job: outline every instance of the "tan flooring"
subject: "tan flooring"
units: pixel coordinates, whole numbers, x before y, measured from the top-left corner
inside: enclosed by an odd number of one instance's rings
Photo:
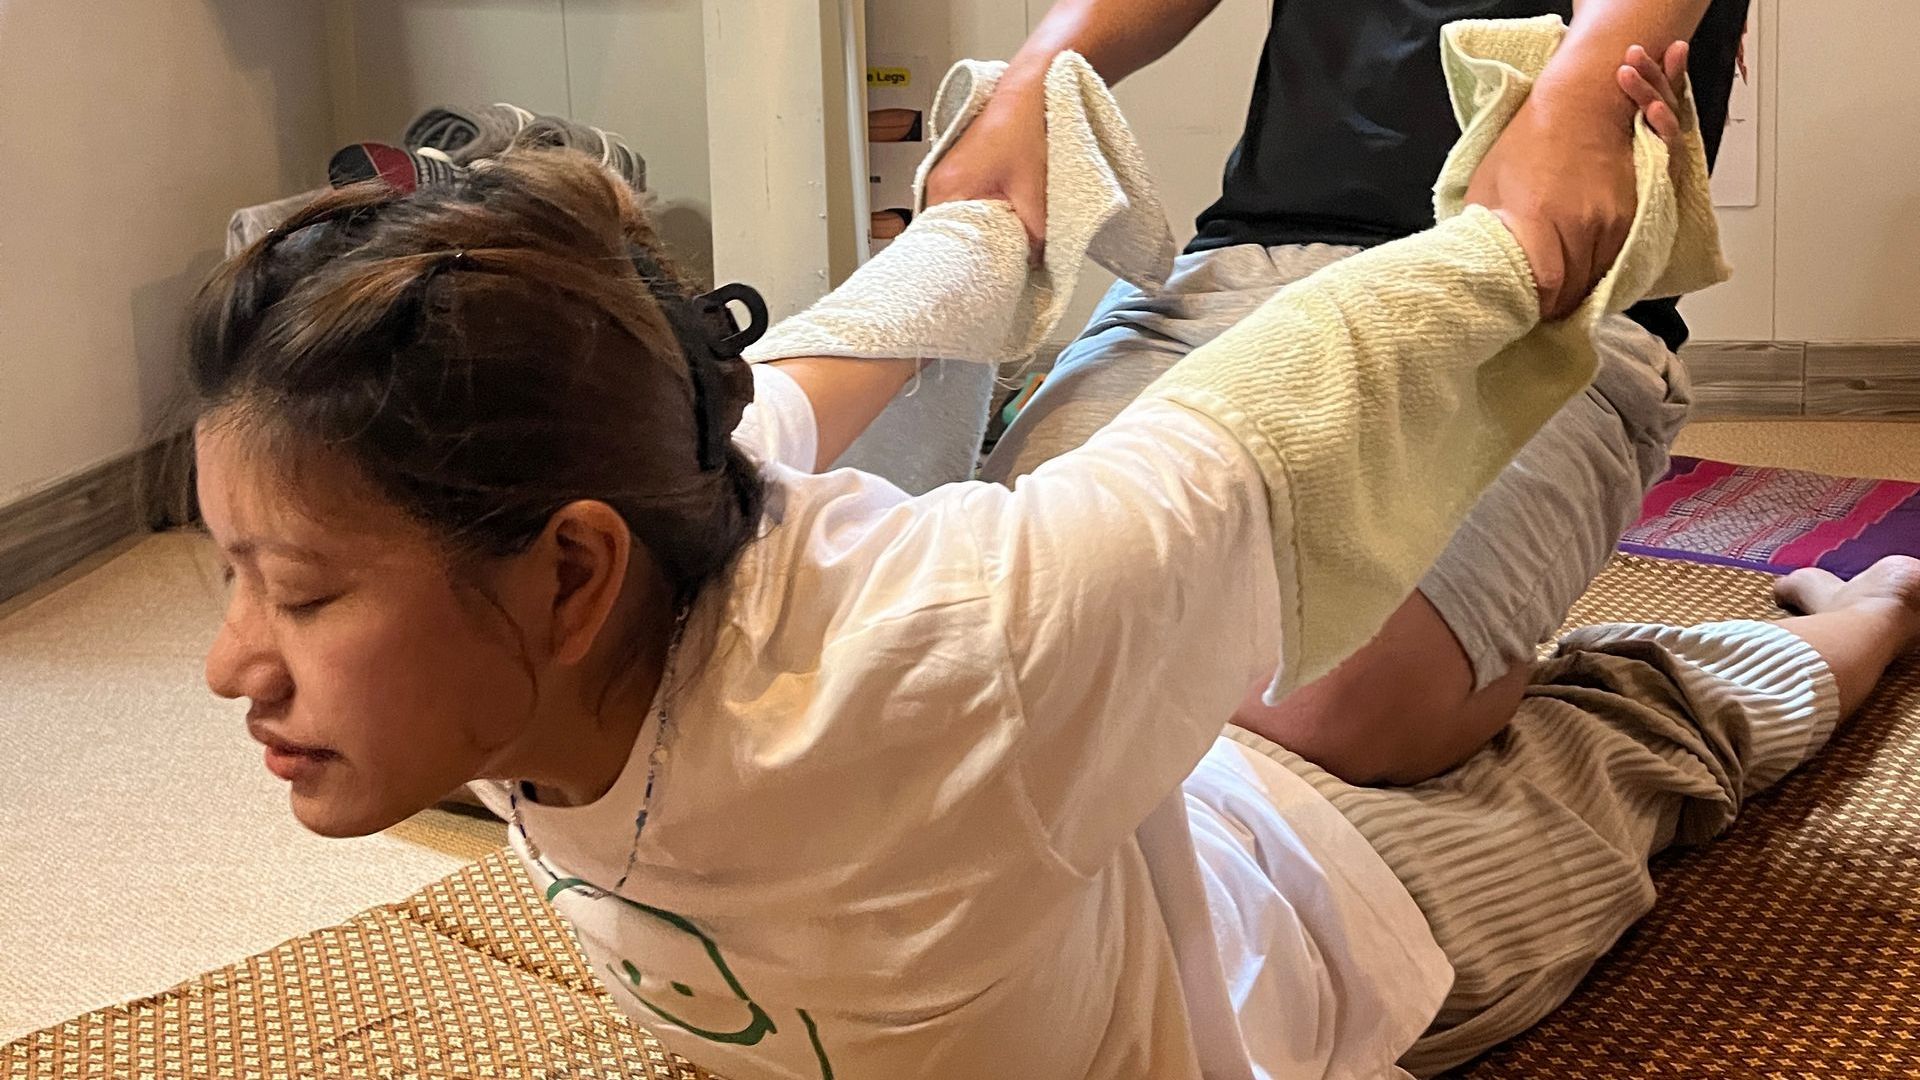
[[[1676,443],[1674,452],[1736,463],[1795,468],[1838,475],[1865,476],[1920,482],[1920,421],[1784,421],[1701,422],[1684,429]]]
[[[502,827],[434,811],[379,835],[345,842],[321,839],[301,829],[287,810],[285,788],[264,771],[257,747],[243,734],[243,707],[210,696],[201,679],[201,651],[218,625],[220,590],[201,538],[180,532],[141,539],[0,610],[0,862],[0,1042],[82,1012],[155,990],[414,891],[503,843]]]
[[[240,729],[242,708],[210,697],[200,680],[200,654],[219,620],[219,587],[203,540],[185,533],[143,538],[96,557],[54,583],[0,607],[0,780],[6,791],[0,811],[0,1041],[96,1007],[152,991],[410,892],[504,842],[500,825],[431,811],[381,835],[352,841],[324,841],[303,831],[286,811],[284,794]],[[1682,434],[1677,451],[1727,460],[1920,481],[1920,424],[1767,421],[1697,424]]]

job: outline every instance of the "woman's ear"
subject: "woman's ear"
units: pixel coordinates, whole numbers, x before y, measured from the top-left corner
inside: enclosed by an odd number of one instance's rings
[[[551,570],[552,592],[547,614],[552,661],[567,665],[578,664],[588,657],[613,614],[628,579],[633,551],[632,536],[623,518],[606,503],[584,499],[564,506],[553,515],[538,545]]]

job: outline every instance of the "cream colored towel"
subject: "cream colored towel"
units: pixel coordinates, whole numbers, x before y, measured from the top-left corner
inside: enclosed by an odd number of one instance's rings
[[[901,235],[852,274],[847,281],[807,309],[776,324],[744,354],[751,363],[817,355],[860,358],[980,361],[988,368],[1003,359],[1029,284],[1027,236],[1018,218],[1006,202],[971,201],[943,204],[921,213]]]
[[[959,362],[1001,356],[1034,291],[1029,280],[1026,233],[1007,202],[963,202],[940,205],[919,215],[907,231],[832,295],[798,318],[812,316],[803,328],[774,327],[769,335],[782,334],[772,347],[782,355],[897,356],[950,358],[921,370],[834,464],[884,477],[912,495],[974,476],[998,380],[998,363]],[[769,344],[763,340],[748,357],[758,359]]]
[[[1437,188],[1441,223],[1429,232],[1358,254],[1284,289],[1254,314],[1182,361],[1147,392],[1204,412],[1236,435],[1267,477],[1282,592],[1294,600],[1270,701],[1324,674],[1374,635],[1438,555],[1479,494],[1556,409],[1588,384],[1597,366],[1591,333],[1598,317],[1654,293],[1699,289],[1726,277],[1705,183],[1706,169],[1693,108],[1686,105],[1687,158],[1669,179],[1667,147],[1640,121],[1633,140],[1640,204],[1624,252],[1592,297],[1566,322],[1541,325],[1533,276],[1520,246],[1491,211],[1459,205],[1469,177],[1515,112],[1566,30],[1558,18],[1452,24],[1442,33],[1445,65],[1464,133]]]

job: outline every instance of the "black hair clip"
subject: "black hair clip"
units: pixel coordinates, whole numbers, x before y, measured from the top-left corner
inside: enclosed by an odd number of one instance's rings
[[[698,428],[698,461],[703,472],[722,468],[732,432],[746,403],[751,399],[751,382],[740,359],[743,351],[765,334],[769,324],[768,308],[756,289],[736,282],[690,298],[681,294],[648,251],[638,244],[629,244],[629,257],[666,317],[685,357],[693,390],[695,415]],[[731,305],[744,307],[748,318],[744,328],[736,321]]]
[[[679,303],[696,315],[703,331],[695,340],[681,333],[680,342],[687,356],[699,429],[699,465],[704,472],[722,467],[732,432],[752,395],[750,375],[746,375],[741,353],[766,333],[770,319],[764,300],[756,289],[741,283],[732,283]],[[747,324],[743,327],[736,322],[731,305],[736,302],[747,310]]]
[[[769,313],[763,297],[751,286],[736,282],[728,284],[694,298],[693,303],[724,333],[712,343],[712,348],[736,359],[764,335],[769,326]],[[749,320],[743,328],[735,322],[730,305],[736,302],[745,308]]]

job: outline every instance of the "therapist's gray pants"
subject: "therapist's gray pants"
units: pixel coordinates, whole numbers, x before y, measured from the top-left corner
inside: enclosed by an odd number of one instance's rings
[[[1620,536],[1634,519],[1645,491],[1666,469],[1668,448],[1688,412],[1687,382],[1681,365],[1660,340],[1622,316],[1605,321],[1599,335],[1601,364],[1594,384],[1552,418],[1486,492],[1419,586],[1461,642],[1473,666],[1477,687],[1497,679],[1550,637],[1608,559]],[[1114,285],[1081,335],[1060,356],[1051,375],[996,446],[983,467],[983,478],[1007,483],[1086,441],[1174,363],[1244,318],[1282,287],[1358,250],[1320,245],[1272,247],[1245,245],[1181,256],[1166,288],[1151,296],[1123,282]]]

